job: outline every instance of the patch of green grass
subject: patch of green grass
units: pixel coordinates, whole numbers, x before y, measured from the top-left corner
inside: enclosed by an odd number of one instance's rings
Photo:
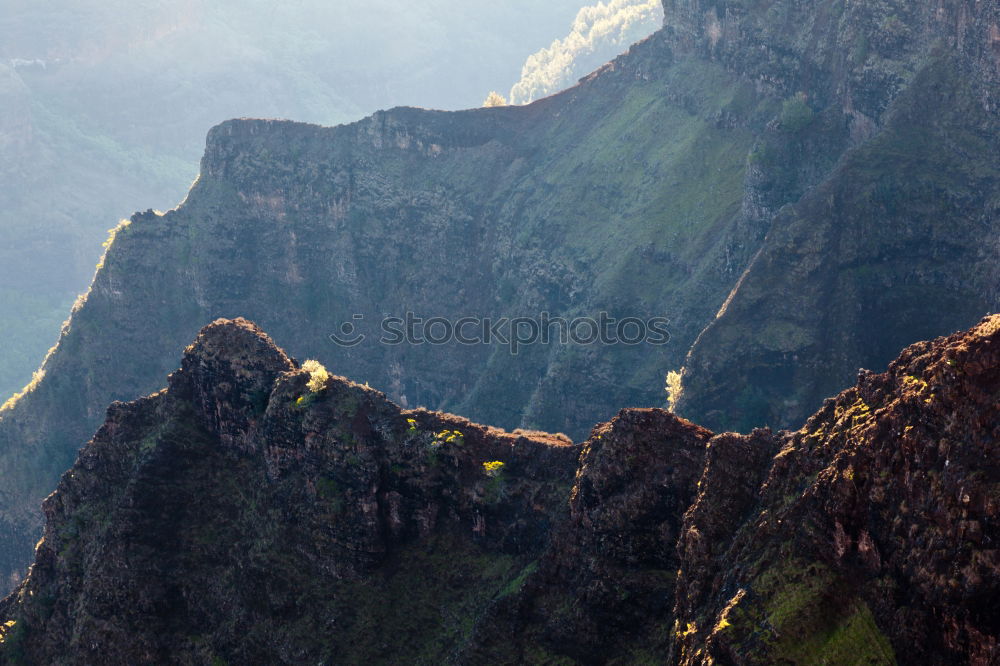
[[[519,591],[528,577],[536,571],[538,566],[537,561],[533,561],[521,571],[519,575],[500,591],[497,598],[504,598]]]
[[[800,132],[806,128],[812,123],[815,114],[808,104],[806,96],[801,92],[785,100],[782,106],[780,121],[782,128],[786,131],[792,133],[796,133]]]
[[[596,271],[596,289],[605,293],[627,293],[616,289],[626,281],[633,292],[639,284],[637,297],[652,298],[665,282],[663,274],[635,275],[646,267],[636,261],[633,250],[651,243],[656,247],[682,248],[698,258],[704,249],[698,239],[707,239],[714,225],[736,213],[741,200],[746,158],[753,140],[750,130],[719,128],[715,116],[727,109],[735,113],[746,113],[756,105],[731,75],[719,66],[691,60],[672,67],[667,84],[683,99],[670,99],[657,84],[630,86],[610,112],[594,120],[588,133],[566,151],[558,153],[543,169],[545,184],[567,192],[561,199],[558,230],[546,219],[548,231],[525,227],[524,234],[560,233],[559,243],[569,253],[591,263]],[[545,139],[558,146],[575,129],[556,122]],[[638,190],[653,194],[621,200],[621,190]],[[600,182],[580,181],[582,175],[600,175]],[[661,271],[671,266],[651,267]]]
[[[822,564],[800,560],[791,560],[782,565],[770,567],[754,581],[752,587],[759,601],[749,602],[745,596],[728,614],[727,619],[731,624],[724,629],[740,637],[756,633],[764,635],[768,659],[776,662],[818,666],[824,664],[896,664],[895,657],[889,641],[876,625],[872,613],[863,600],[850,591],[847,584]]]
[[[342,513],[345,506],[345,500],[342,489],[335,479],[327,477],[320,477],[316,483],[317,496],[328,503],[333,513],[338,515]]]
[[[524,577],[528,568],[509,555],[487,552],[460,535],[441,535],[429,541],[408,546],[393,555],[380,572],[367,580],[345,585],[343,598],[351,601],[344,624],[338,633],[337,660],[342,663],[446,663],[451,655],[471,638],[476,619],[499,592],[511,586],[518,570]]]
[[[762,342],[765,348],[774,351],[788,353],[799,351],[808,347],[814,343],[812,332],[808,329],[786,320],[775,320],[767,323],[762,338]]]
[[[543,664],[547,666],[574,666],[579,663],[567,656],[554,654],[542,646],[536,643],[531,643],[525,650],[525,662],[531,664]]]
[[[339,485],[334,479],[327,477],[320,477],[316,483],[317,492],[320,498],[325,499],[329,499],[340,496],[341,491]]]

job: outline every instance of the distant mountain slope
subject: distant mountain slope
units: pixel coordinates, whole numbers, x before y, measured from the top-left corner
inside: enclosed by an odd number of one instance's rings
[[[165,215],[141,214],[118,233],[93,283],[32,390],[0,416],[0,560],[16,580],[40,529],[37,504],[100,420],[107,402],[153,392],[198,327],[217,317],[250,316],[282,339],[295,357],[314,357],[404,403],[460,412],[482,422],[581,434],[622,407],[661,405],[664,374],[687,363],[679,409],[717,428],[794,424],[818,407],[827,387],[844,385],[862,365],[881,367],[904,342],[969,326],[996,303],[995,202],[996,5],[951,0],[932,12],[903,3],[721,3],[665,2],[665,28],[570,90],[528,106],[446,113],[401,108],[338,128],[246,119],[223,123],[210,133],[199,179],[183,205]],[[378,321],[410,311],[421,317],[597,316],[670,318],[669,345],[533,345],[513,356],[504,345],[379,345]],[[336,347],[328,337],[357,314],[369,338],[355,348]],[[840,292],[836,277],[857,258],[861,272]],[[908,165],[921,165],[915,198],[906,193]],[[842,229],[845,248],[807,235]],[[928,183],[930,156],[944,172],[939,183]],[[850,240],[876,241],[873,252],[850,248]],[[819,217],[795,222],[808,205]],[[890,306],[888,319],[865,312]],[[915,326],[921,308],[935,313]],[[826,314],[828,297],[840,308]]]
[[[716,435],[660,409],[632,409],[595,428],[583,447],[540,433],[510,434],[448,415],[399,409],[379,393],[333,376],[315,363],[300,368],[255,327],[244,321],[218,321],[202,330],[164,391],[131,403],[112,405],[105,423],[45,503],[47,523],[30,576],[0,607],[0,661],[7,663],[682,663],[992,664],[1000,655],[995,599],[1000,585],[996,521],[1000,470],[1000,315],[963,333],[909,347],[885,374],[863,376],[795,432]]]
[[[784,80],[817,110],[795,120],[794,105],[785,107],[789,122],[780,138],[759,143],[751,156],[751,172],[760,171],[771,184],[786,179],[787,161],[813,149],[814,134],[832,126],[851,132],[853,142],[871,137],[842,158],[823,181],[775,217],[761,251],[687,359],[681,412],[712,427],[746,429],[763,424],[785,426],[799,421],[861,367],[879,369],[905,344],[962,326],[1000,308],[1000,9],[996,3],[956,3],[948,8],[910,3],[847,3],[842,21],[810,23],[809,40],[789,41],[779,24],[756,24],[747,16],[739,30],[730,25],[716,49],[722,59],[740,54],[728,37],[752,44],[779,41],[803,63],[795,70],[774,53],[758,62],[732,61],[761,78]],[[789,25],[805,23],[804,8],[786,15]],[[814,50],[815,43],[836,45],[828,53]],[[825,71],[810,60],[826,55]]]
[[[0,15],[0,93],[4,104],[0,127],[0,336],[6,343],[0,358],[0,403],[24,386],[57,336],[72,303],[91,281],[108,229],[134,211],[175,207],[196,176],[206,130],[225,119],[244,116],[281,117],[332,124],[355,120],[377,109],[404,104],[452,109],[479,106],[491,87],[502,89],[517,79],[526,56],[564,34],[584,0],[556,0],[541,4],[527,0],[500,3],[430,0],[417,4],[395,0],[305,0],[291,4],[255,0],[99,2],[95,0],[54,0],[43,3],[7,0]],[[605,61],[619,51],[604,49]]]

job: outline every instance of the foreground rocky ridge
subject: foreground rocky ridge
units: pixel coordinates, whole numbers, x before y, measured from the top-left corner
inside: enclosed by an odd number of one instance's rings
[[[861,367],[883,367],[906,343],[963,328],[1000,307],[997,85],[1000,21],[996,3],[953,0],[915,5],[905,0],[744,3],[712,0],[670,0],[663,30],[567,92],[529,106],[450,113],[395,108],[349,126],[325,128],[286,122],[243,120],[226,122],[210,132],[199,180],[177,211],[136,215],[116,236],[88,295],[75,310],[37,385],[0,414],[0,574],[16,585],[41,528],[37,506],[114,400],[128,400],[156,389],[198,327],[218,317],[249,316],[275,335],[297,356],[318,358],[357,380],[370,382],[401,404],[456,411],[481,422],[564,431],[576,437],[623,406],[661,406],[664,374],[685,366],[679,412],[717,430],[798,425]],[[557,316],[669,317],[671,340],[666,346],[534,345],[514,357],[501,345],[376,345],[383,315],[448,317]],[[327,336],[361,314],[370,344],[338,349]]]
[[[866,660],[881,664],[894,649],[900,663],[996,663],[1000,658],[1000,621],[993,602],[1000,590],[1000,558],[997,523],[1000,504],[1000,316],[992,316],[968,332],[911,346],[881,374],[862,371],[856,386],[831,399],[798,432],[760,437],[774,458],[742,452],[756,438],[717,437],[710,447],[698,498],[685,515],[676,608],[681,662],[738,658],[771,662],[775,656],[801,663],[816,649],[826,650],[832,662]]]
[[[41,602],[32,610],[10,597],[25,613],[6,633],[4,658],[29,663],[208,663],[221,656],[233,663],[299,663],[343,655],[397,653],[418,642],[424,660],[442,658],[470,632],[470,618],[542,550],[550,523],[559,518],[579,450],[563,436],[509,434],[446,415],[400,410],[375,391],[317,371],[303,371],[252,324],[240,320],[209,325],[186,352],[181,369],[171,376],[168,389],[136,402],[111,406],[107,421],[43,507],[49,522],[29,580],[15,598]],[[482,463],[503,461],[502,471],[490,477]],[[436,603],[449,607],[451,616],[438,615]],[[381,635],[387,623],[396,633]]]
[[[710,427],[744,432],[761,425],[794,427],[846,382],[859,367],[884,367],[904,345],[969,326],[981,316],[1000,310],[1000,29],[1000,4],[976,1],[911,3],[905,0],[759,3],[667,0],[666,11],[679,17],[668,29],[696,52],[787,96],[780,117],[759,138],[748,158],[748,196],[743,208],[763,213],[765,240],[684,360],[684,393],[676,406],[680,412]],[[794,195],[769,203],[769,194],[800,182]]]
[[[1000,656],[994,599],[1000,590],[997,519],[1000,508],[1000,315],[964,333],[911,346],[882,374],[866,373],[795,432],[716,435],[662,410],[630,409],[596,428],[583,447],[544,433],[506,433],[443,414],[401,410],[377,392],[328,375],[315,363],[302,369],[246,321],[218,321],[202,332],[163,392],[109,409],[107,421],[45,504],[47,526],[28,579],[0,605],[4,663],[134,663],[357,663],[639,663],[996,663]],[[504,462],[497,472],[482,463]]]

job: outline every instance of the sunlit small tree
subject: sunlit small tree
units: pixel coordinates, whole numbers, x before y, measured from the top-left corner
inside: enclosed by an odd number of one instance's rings
[[[671,411],[676,411],[677,405],[683,391],[682,380],[683,367],[680,371],[669,371],[666,377],[666,390],[668,398],[668,404]]]
[[[507,106],[508,104],[506,98],[495,91],[491,91],[484,101],[483,106],[486,107],[494,107]]]
[[[325,388],[330,375],[324,366],[316,360],[307,360],[302,365],[302,369],[310,374],[310,378],[307,384],[308,391],[315,393],[320,391]]]

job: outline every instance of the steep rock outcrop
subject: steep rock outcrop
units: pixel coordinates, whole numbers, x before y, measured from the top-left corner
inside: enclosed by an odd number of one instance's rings
[[[420,648],[426,662],[445,658],[471,630],[466,620],[544,548],[551,522],[559,518],[579,450],[563,437],[510,434],[439,413],[402,411],[377,392],[328,375],[316,365],[311,373],[298,367],[252,324],[240,320],[215,322],[201,333],[164,391],[133,403],[112,405],[106,422],[44,505],[48,525],[29,579],[8,602],[26,610],[6,632],[4,659],[40,663],[204,663],[223,657],[231,663],[281,663],[349,659]],[[502,461],[501,472],[489,473],[482,463]],[[389,622],[397,634],[377,636]]]
[[[682,565],[676,606],[680,663],[807,661],[821,655],[831,662],[891,663],[948,663],[993,664],[1000,658],[1000,627],[993,604],[1000,582],[996,522],[1000,479],[1000,317],[993,316],[970,331],[910,347],[883,374],[861,373],[857,386],[832,399],[798,431],[779,438],[780,451],[763,465],[734,450],[728,462],[763,480],[746,512],[725,531],[706,531],[733,513],[721,500],[733,491],[731,483],[713,483],[712,466],[707,466],[699,497],[687,514],[678,546]]]
[[[670,616],[678,563],[675,547],[685,512],[696,493],[696,485],[702,469],[705,447],[713,433],[664,411],[628,409],[608,423],[597,426],[584,446],[569,502],[570,515],[567,523],[557,532],[550,547],[517,593],[500,600],[482,624],[472,649],[463,656],[471,663],[546,663],[568,657],[578,663],[635,662],[652,655],[666,656],[671,638]]]
[[[1000,657],[997,618],[991,604],[1000,583],[996,520],[1000,467],[1000,316],[993,316],[967,332],[910,347],[884,374],[862,373],[856,386],[833,398],[797,432],[714,435],[667,415],[625,413],[586,442],[571,501],[571,518],[516,597],[503,600],[478,640],[470,661],[550,663],[569,656],[575,663],[859,663],[994,664]],[[704,446],[701,475],[695,484],[684,452],[687,446]],[[642,540],[648,515],[655,515],[665,540]],[[631,442],[657,434],[660,443],[641,454]],[[624,470],[636,482],[624,485],[614,482]],[[595,450],[606,463],[586,465]],[[661,549],[676,542],[676,560]],[[675,475],[662,484],[664,468]],[[677,505],[691,501],[682,516]],[[592,475],[611,482],[595,484]]]

